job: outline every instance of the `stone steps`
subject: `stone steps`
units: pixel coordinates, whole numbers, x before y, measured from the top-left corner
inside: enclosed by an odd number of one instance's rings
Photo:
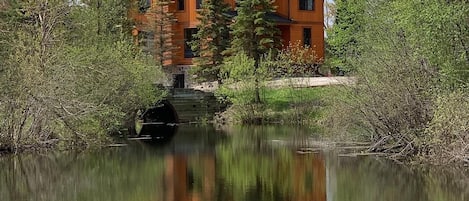
[[[213,93],[204,92],[191,89],[173,89],[167,98],[167,99],[175,109],[178,115],[180,123],[201,121],[202,120],[212,120],[215,113],[219,112],[226,107],[219,103]]]

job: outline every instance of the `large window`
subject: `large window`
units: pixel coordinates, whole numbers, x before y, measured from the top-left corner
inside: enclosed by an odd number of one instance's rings
[[[314,0],[299,0],[300,8],[300,10],[314,10]]]
[[[179,10],[184,10],[185,8],[185,2],[184,1],[186,0],[177,0],[178,4],[177,3],[178,9]]]
[[[196,9],[201,9],[202,8],[201,4],[202,6],[202,0],[196,0]]]
[[[311,46],[311,28],[304,28],[303,31],[303,41],[305,46]]]
[[[193,52],[191,47],[190,42],[192,42],[194,38],[193,35],[195,35],[197,33],[197,29],[195,28],[186,28],[188,29],[184,29],[184,57],[187,58],[191,58],[195,57],[194,52]]]

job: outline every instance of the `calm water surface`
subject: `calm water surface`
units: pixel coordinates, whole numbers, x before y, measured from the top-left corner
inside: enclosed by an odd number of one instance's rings
[[[301,154],[290,146],[280,146],[284,141],[293,138],[298,140],[305,130],[282,127],[265,127],[235,128],[221,132],[209,127],[198,127],[182,126],[171,140],[165,143],[138,141],[129,142],[129,146],[82,153],[54,153],[0,157],[0,201],[95,201],[291,201],[469,201],[469,193],[467,173],[432,170],[413,170],[382,159],[370,157],[339,157],[335,151],[322,151],[317,153]]]

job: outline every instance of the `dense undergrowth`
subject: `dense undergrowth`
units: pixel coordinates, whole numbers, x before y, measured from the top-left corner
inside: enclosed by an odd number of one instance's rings
[[[0,99],[0,151],[17,152],[45,147],[80,148],[96,145],[101,145],[110,141],[109,134],[119,132],[121,128],[134,123],[134,111],[152,104],[164,95],[163,91],[155,89],[154,84],[162,73],[154,61],[136,48],[126,30],[130,29],[126,17],[127,5],[113,1],[102,1],[99,6],[81,6],[72,4],[66,1],[12,1],[3,1],[0,11]]]
[[[338,11],[336,25],[329,34],[330,50],[335,57],[336,64],[341,65],[349,70],[357,79],[356,85],[343,88],[330,98],[327,118],[323,121],[326,129],[331,135],[365,139],[373,143],[369,151],[388,153],[393,159],[413,161],[423,161],[438,164],[469,163],[469,93],[468,89],[469,79],[469,27],[467,21],[469,14],[469,4],[464,1],[443,1],[431,0],[423,2],[398,0],[394,1],[342,1],[337,1]]]

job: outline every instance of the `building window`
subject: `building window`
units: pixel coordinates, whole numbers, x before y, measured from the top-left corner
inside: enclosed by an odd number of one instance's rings
[[[314,10],[314,0],[299,0],[300,8],[300,10]]]
[[[311,28],[304,28],[303,31],[303,41],[305,46],[311,46]]]
[[[145,13],[151,6],[151,2],[153,1],[149,0],[139,0],[138,4],[139,8],[139,11],[143,13]]]
[[[191,58],[195,57],[194,52],[193,52],[191,47],[190,42],[192,42],[194,38],[193,35],[195,35],[197,33],[197,29],[195,28],[186,28],[188,29],[184,29],[184,43],[185,41],[184,48],[184,57],[187,58]]]
[[[202,6],[202,0],[196,0],[196,9],[201,9],[202,8],[201,4]]]
[[[185,3],[184,5],[185,1],[184,3],[185,0],[178,0],[178,10],[185,10]]]

